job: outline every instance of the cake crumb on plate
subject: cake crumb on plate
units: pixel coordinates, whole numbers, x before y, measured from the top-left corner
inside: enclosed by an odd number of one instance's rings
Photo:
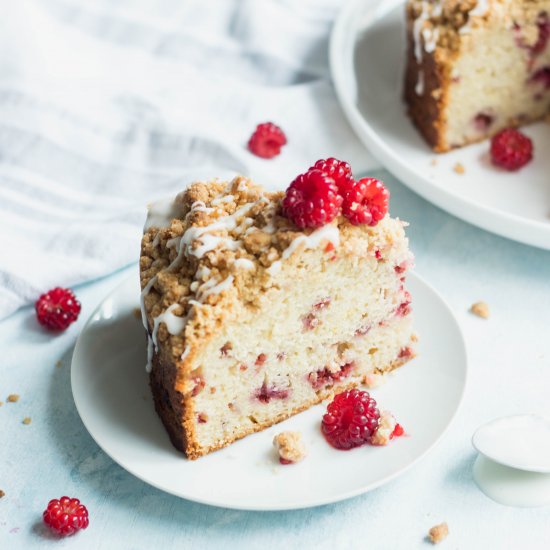
[[[285,465],[300,462],[306,455],[306,450],[302,440],[301,433],[297,432],[285,431],[276,435],[273,440],[273,444],[278,453],[280,463]]]
[[[489,310],[488,304],[482,301],[479,301],[471,305],[470,312],[477,316],[485,319],[489,318],[490,313]]]
[[[453,166],[453,171],[458,174],[461,175],[465,173],[465,170],[464,165],[458,162]]]
[[[17,402],[20,398],[19,394],[11,394],[7,396],[7,401],[13,403]]]
[[[448,536],[449,532],[448,526],[446,522],[437,525],[433,527],[429,530],[428,536],[430,540],[433,544],[437,544],[441,542]]]

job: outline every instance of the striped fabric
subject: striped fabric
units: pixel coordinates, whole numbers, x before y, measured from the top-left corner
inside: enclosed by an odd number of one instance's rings
[[[193,179],[244,173],[271,187],[282,187],[317,158],[332,155],[350,160],[356,169],[372,166],[373,161],[358,144],[338,107],[329,77],[327,51],[330,28],[340,3],[336,0],[19,0],[10,3],[9,14],[0,20],[0,298],[0,318],[4,318],[54,285],[72,286],[107,274],[137,260],[146,202],[175,193]],[[245,148],[247,138],[257,123],[272,119],[284,129],[290,142],[279,158],[268,161],[253,157]]]

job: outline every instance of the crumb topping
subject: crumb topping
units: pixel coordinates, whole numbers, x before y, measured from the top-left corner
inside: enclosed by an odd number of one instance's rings
[[[441,542],[448,536],[449,532],[448,526],[446,522],[437,525],[433,527],[429,530],[428,536],[430,540],[433,544],[437,544]]]
[[[278,453],[281,463],[285,464],[296,463],[302,460],[306,455],[306,449],[300,432],[285,431],[276,435],[273,440],[273,444]]]
[[[473,304],[472,305],[470,309],[471,313],[472,313],[477,316],[485,319],[489,318],[490,314],[489,308],[488,304],[482,301],[480,301]]]

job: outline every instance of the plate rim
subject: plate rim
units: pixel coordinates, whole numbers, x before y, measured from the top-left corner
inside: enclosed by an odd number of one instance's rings
[[[357,22],[353,33],[349,33],[349,21],[360,21],[359,15],[374,14],[384,4],[383,15],[404,4],[406,0],[373,0],[365,5],[364,0],[348,0],[338,14],[331,33],[329,44],[329,67],[338,100],[347,119],[360,141],[381,163],[386,169],[397,177],[399,181],[426,200],[462,220],[499,236],[546,250],[550,250],[550,223],[525,218],[466,198],[440,186],[409,168],[399,155],[393,154],[390,148],[364,117],[356,106],[355,101],[345,85],[353,73],[354,48],[345,46],[354,46],[357,35]],[[342,52],[349,54],[342,59]]]
[[[87,432],[102,451],[121,468],[141,481],[165,493],[196,503],[225,509],[262,512],[301,510],[344,501],[369,492],[389,482],[405,473],[429,454],[437,446],[453,424],[463,404],[469,378],[469,368],[468,351],[463,333],[457,319],[450,306],[440,293],[422,277],[412,270],[408,276],[415,279],[429,290],[440,303],[454,326],[457,338],[457,343],[463,356],[463,381],[455,408],[446,425],[432,442],[416,457],[410,462],[395,472],[367,485],[337,495],[311,501],[302,501],[298,504],[286,503],[279,505],[240,505],[236,503],[221,502],[211,498],[199,498],[169,489],[154,481],[147,479],[133,468],[122,463],[107,449],[100,442],[87,423],[86,416],[82,414],[79,404],[79,391],[75,391],[74,372],[77,368],[75,365],[89,327],[95,322],[94,318],[107,300],[111,299],[132,281],[137,281],[137,275],[131,275],[123,280],[104,296],[94,309],[79,333],[71,359],[70,375],[71,379],[71,391],[77,412]]]

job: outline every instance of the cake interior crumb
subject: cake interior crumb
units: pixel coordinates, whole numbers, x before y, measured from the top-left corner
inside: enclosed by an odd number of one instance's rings
[[[490,312],[489,313],[489,308],[487,303],[482,301],[479,301],[471,305],[470,312],[477,316],[485,319],[489,318]]]
[[[13,403],[17,402],[20,398],[19,394],[11,394],[7,396],[7,401]]]
[[[441,523],[435,526],[430,529],[428,535],[430,540],[433,544],[437,544],[444,540],[448,536],[449,532],[448,526],[446,522]]]
[[[306,450],[302,440],[302,437],[300,432],[285,431],[278,434],[273,438],[273,444],[278,452],[280,464],[292,464],[301,461],[306,455]]]
[[[25,425],[27,425],[31,424],[32,420],[30,417],[25,417],[22,422]]]

